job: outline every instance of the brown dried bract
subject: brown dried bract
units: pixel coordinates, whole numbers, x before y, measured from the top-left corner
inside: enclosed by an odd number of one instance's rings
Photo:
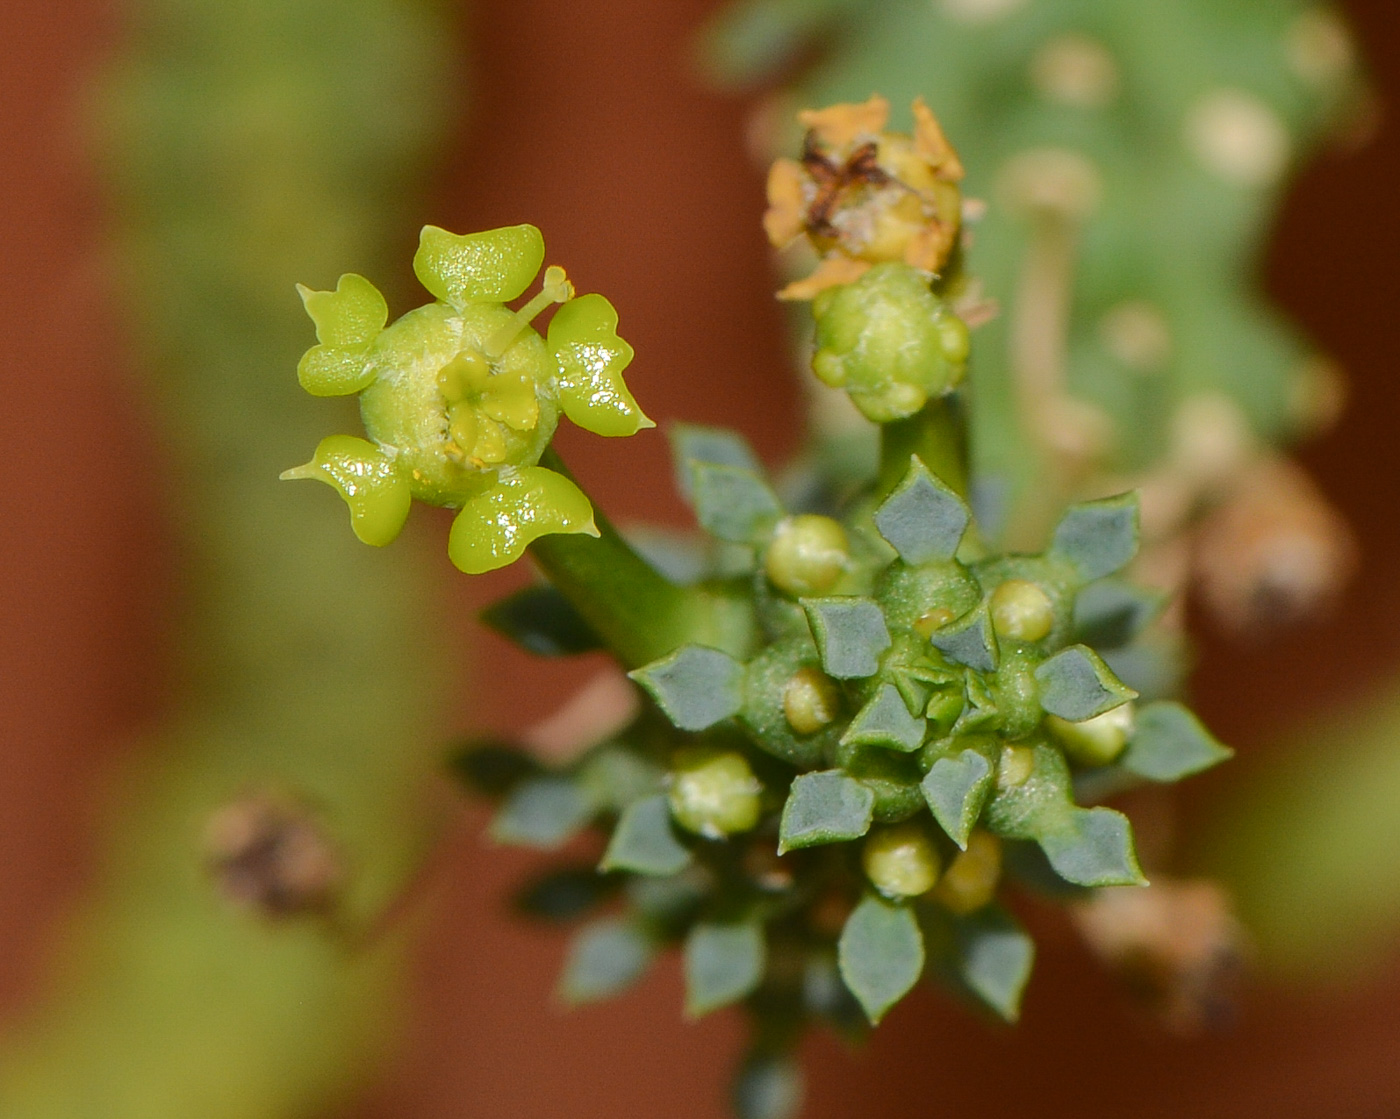
[[[308,807],[290,798],[260,790],[246,795],[218,810],[207,822],[204,838],[205,862],[221,894],[237,906],[276,919],[331,911],[345,880],[344,858]]]

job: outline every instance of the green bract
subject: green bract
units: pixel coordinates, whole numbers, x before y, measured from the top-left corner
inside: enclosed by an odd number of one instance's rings
[[[817,330],[812,369],[825,384],[846,390],[859,409],[871,420],[884,423],[914,415],[932,398],[942,396],[957,386],[964,374],[969,345],[967,328],[930,286],[931,278],[906,264],[888,263],[874,266],[853,283],[828,289],[816,297],[813,306]]]
[[[464,236],[426,225],[414,261],[415,274],[437,301],[409,312],[387,327],[387,303],[371,282],[354,274],[342,276],[334,292],[299,289],[319,339],[298,364],[299,382],[318,397],[357,394],[368,440],[336,435],[323,440],[311,462],[283,473],[284,478],[316,478],[334,487],[350,507],[352,526],[360,540],[382,546],[396,537],[408,514],[410,498],[460,510],[450,535],[449,555],[461,571],[479,573],[514,562],[534,539],[549,533],[596,533],[591,505],[571,479],[537,464],[551,441],[561,413],[583,428],[605,436],[625,436],[652,425],[633,399],[622,377],[634,350],[617,334],[617,312],[596,293],[576,298],[561,268],[546,269],[541,293],[517,311],[504,305],[524,294],[544,262],[544,241],[535,226],[519,225]],[[528,323],[552,303],[561,303],[543,339]]]

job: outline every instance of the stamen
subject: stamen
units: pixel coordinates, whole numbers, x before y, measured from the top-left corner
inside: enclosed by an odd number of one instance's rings
[[[551,304],[566,302],[574,296],[574,289],[562,267],[550,266],[545,272],[541,291],[525,305],[514,312],[512,320],[498,328],[487,341],[483,351],[486,357],[493,362],[499,360],[533,319]]]

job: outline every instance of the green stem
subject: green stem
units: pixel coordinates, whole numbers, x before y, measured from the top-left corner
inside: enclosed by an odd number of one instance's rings
[[[530,546],[530,553],[552,584],[562,592],[625,666],[632,669],[648,663],[687,643],[707,644],[737,655],[746,654],[753,626],[744,602],[706,588],[676,585],[659,573],[630,546],[595,505],[595,522],[600,534],[597,538],[579,534],[554,534],[541,537]],[[560,457],[551,449],[541,458],[541,465],[571,477]]]
[[[884,425],[881,431],[881,455],[877,491],[880,497],[892,491],[907,474],[911,455],[917,454],[926,467],[965,499],[968,491],[968,456],[966,416],[961,397],[955,392],[930,401],[920,412],[909,418]]]

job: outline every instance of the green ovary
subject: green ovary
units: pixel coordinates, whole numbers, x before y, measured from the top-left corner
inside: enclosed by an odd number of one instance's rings
[[[360,395],[361,413],[367,433],[392,457],[418,499],[437,505],[461,506],[494,484],[498,468],[534,466],[557,427],[558,409],[549,388],[556,362],[534,330],[524,329],[497,361],[488,361],[483,355],[490,337],[513,320],[512,312],[497,304],[469,305],[460,313],[442,304],[433,304],[408,313],[379,336],[370,355],[377,377]]]
[[[884,423],[912,416],[930,399],[954,389],[963,377],[968,348],[966,327],[930,289],[927,275],[905,264],[889,263],[875,266],[854,282],[822,292],[814,303],[817,331],[813,370],[827,385],[846,389],[857,406],[870,420]]]

